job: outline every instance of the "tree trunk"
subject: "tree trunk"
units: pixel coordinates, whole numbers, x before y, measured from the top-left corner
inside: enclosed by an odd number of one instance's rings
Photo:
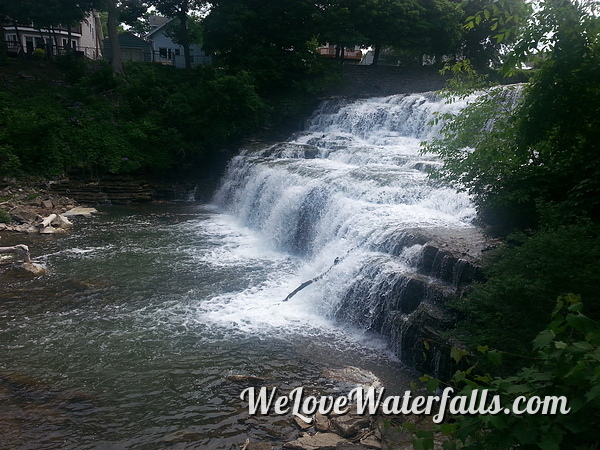
[[[21,52],[17,52],[19,56],[24,57],[25,55],[25,50],[23,46],[22,37],[19,30],[19,27],[16,21],[12,21],[15,28],[15,32],[17,37],[18,44],[21,49]]]
[[[52,55],[57,57],[60,56],[60,45],[58,36],[54,27],[51,27],[50,32],[51,30],[52,40],[53,44]]]
[[[117,0],[109,0],[108,3],[108,24],[107,22],[109,38],[111,49],[111,63],[114,73],[118,75],[123,75],[122,58],[120,44],[118,40],[117,30],[119,11],[117,7]]]
[[[4,60],[7,56],[8,50],[8,44],[6,41],[5,32],[4,27],[0,25],[0,60]],[[4,23],[4,17],[0,16],[0,23]]]
[[[340,49],[340,64],[343,65],[344,63],[344,59],[345,47],[342,45]]]
[[[42,41],[42,50],[44,50],[44,59],[48,61],[48,57],[47,53],[48,53],[46,44],[46,40],[42,31],[41,28],[37,28],[37,30],[39,34]]]
[[[104,50],[102,47],[102,41],[103,37],[102,28],[102,24],[100,19],[95,12],[94,15],[95,37],[96,54],[95,59],[101,60],[104,52]]]
[[[187,69],[191,69],[192,65],[190,49],[190,39],[188,27],[188,2],[186,1],[182,3],[181,8],[178,13],[178,17],[180,22],[181,31],[180,40],[181,45],[183,46],[184,54],[185,65]]]
[[[376,44],[374,48],[373,59],[372,65],[377,65],[378,63],[379,58],[381,49],[381,44]]]

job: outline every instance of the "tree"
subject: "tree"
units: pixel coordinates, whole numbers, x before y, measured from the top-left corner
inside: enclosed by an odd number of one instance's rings
[[[123,72],[122,57],[120,45],[118,38],[118,26],[125,18],[130,25],[148,9],[144,0],[100,0],[102,5],[102,8],[108,12],[107,25],[109,40],[111,48],[111,65],[115,74],[122,76]]]
[[[361,2],[357,10],[356,27],[364,38],[361,44],[365,46],[372,46],[374,50],[373,66],[377,64],[381,49],[385,45],[404,50],[418,48],[418,38],[424,34],[428,26],[424,21],[424,8],[413,0],[371,0],[366,2]]]
[[[441,155],[443,165],[437,175],[471,194],[477,206],[480,218],[493,233],[506,237],[506,242],[496,253],[485,272],[486,281],[474,285],[458,305],[466,321],[457,327],[456,335],[464,341],[494,345],[503,350],[518,353],[524,351],[523,343],[541,329],[552,308],[551,299],[569,292],[580,294],[586,303],[591,318],[600,319],[598,260],[600,253],[600,157],[596,146],[600,138],[600,76],[600,17],[590,4],[551,0],[533,14],[524,30],[515,39],[516,46],[508,61],[513,63],[535,59],[538,67],[528,85],[515,87],[496,87],[479,96],[445,125],[441,138],[431,140],[424,147]],[[496,31],[499,39],[516,27],[499,25]],[[495,15],[489,12],[489,23],[499,23],[505,12]],[[452,92],[465,96],[472,91]]]
[[[252,74],[259,89],[270,93],[299,84],[313,83],[310,77],[320,65],[316,48],[318,9],[314,3],[308,0],[282,0],[275,2],[265,2],[261,0],[220,0],[213,2],[211,11],[204,21],[204,46],[207,51],[214,53],[218,64],[226,67],[247,70]]]
[[[188,51],[187,54],[189,59],[185,61],[186,67],[191,68],[191,59],[190,44],[198,44],[202,42],[202,27],[199,18],[193,15],[189,15],[185,24],[185,25],[181,23],[180,19],[176,18],[168,23],[165,33],[174,43],[184,46],[184,59],[186,54],[185,50],[187,46]]]
[[[416,48],[420,51],[420,55],[429,55],[433,57],[436,62],[440,63],[443,56],[450,56],[455,55],[459,52],[463,29],[463,24],[464,12],[460,3],[449,0],[421,0],[420,3],[424,10],[424,21],[426,25],[426,29],[420,36],[419,42]]]
[[[118,0],[106,0],[107,2],[108,19],[107,24],[110,45],[111,47],[111,65],[115,74],[119,75],[123,74],[122,56],[120,44],[118,37],[117,29],[119,21],[118,21],[120,10],[124,3],[119,4]]]
[[[518,36],[519,29],[531,12],[531,6],[523,0],[472,0],[464,3],[464,19],[466,23],[462,39],[462,46],[459,56],[468,59],[476,70],[481,72],[493,68],[499,68]]]
[[[358,25],[361,7],[361,0],[333,0],[328,2],[322,2],[317,5],[318,9],[318,39],[321,44],[330,43],[335,45],[336,51],[336,57],[343,65],[344,49],[347,47],[353,47],[356,45],[362,45],[366,42],[366,38],[361,32]]]
[[[498,223],[503,220],[508,228],[536,226],[543,215],[585,216],[600,222],[600,160],[595,143],[600,139],[600,79],[596,70],[600,63],[600,18],[583,5],[576,5],[564,0],[546,1],[544,7],[535,13],[530,25],[517,41],[516,53],[511,60],[515,62],[528,58],[539,43],[545,48],[540,68],[519,98],[517,107],[513,109],[504,89],[495,89],[480,97],[444,127],[443,138],[431,140],[425,148],[442,155],[444,165],[438,175],[470,192],[485,220]]]

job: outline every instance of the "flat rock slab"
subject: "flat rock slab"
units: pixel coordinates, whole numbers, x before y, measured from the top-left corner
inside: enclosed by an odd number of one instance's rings
[[[330,416],[330,429],[342,436],[348,438],[356,436],[360,430],[369,426],[371,421],[369,416],[365,415],[359,415],[348,414],[340,416]]]
[[[68,211],[67,211],[61,215],[68,217],[75,216],[89,216],[93,214],[98,212],[95,208],[77,207],[75,207]]]
[[[302,436],[296,440],[283,445],[283,448],[299,450],[335,450],[339,444],[351,444],[351,443],[339,435],[332,433],[317,433],[314,435],[306,435]]]
[[[269,443],[255,442],[248,442],[243,448],[243,450],[271,450],[273,449],[272,445],[268,444]]]

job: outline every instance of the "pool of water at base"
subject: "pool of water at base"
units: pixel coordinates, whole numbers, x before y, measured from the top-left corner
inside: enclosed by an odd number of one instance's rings
[[[239,397],[247,382],[235,382],[234,374],[261,378],[260,386],[277,387],[282,394],[302,385],[313,395],[341,395],[355,386],[330,376],[330,372],[352,366],[373,372],[391,394],[404,392],[414,375],[401,365],[378,338],[333,322],[324,316],[323,307],[308,300],[280,302],[298,283],[293,275],[303,264],[302,259],[281,252],[209,205],[182,202],[121,207],[113,206],[99,207],[100,215],[75,219],[74,229],[65,235],[39,236],[3,235],[1,245],[28,244],[35,260],[48,268],[48,275],[33,279],[11,279],[5,262],[0,273],[0,432],[0,448],[162,448],[175,445],[184,448],[236,448],[248,438],[279,445],[299,436],[290,415],[250,415],[246,404]]]

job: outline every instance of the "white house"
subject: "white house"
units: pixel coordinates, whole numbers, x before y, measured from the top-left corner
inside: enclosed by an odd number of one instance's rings
[[[91,59],[100,59],[102,55],[102,28],[99,14],[94,11],[89,13],[79,25],[69,29],[63,26],[51,28],[35,28],[33,24],[16,26],[8,24],[3,25],[9,54],[17,54],[21,53],[32,54],[34,50],[39,48],[54,55],[63,54],[65,50],[70,48]]]
[[[182,46],[174,42],[167,34],[168,27],[173,19],[169,19],[157,16],[149,21],[152,29],[144,38],[151,43],[153,54],[153,61],[164,64],[173,65],[179,68],[185,68],[184,50]],[[211,57],[204,52],[201,45],[193,43],[190,47],[190,53],[192,61],[192,67],[199,65],[208,65],[212,63]]]

